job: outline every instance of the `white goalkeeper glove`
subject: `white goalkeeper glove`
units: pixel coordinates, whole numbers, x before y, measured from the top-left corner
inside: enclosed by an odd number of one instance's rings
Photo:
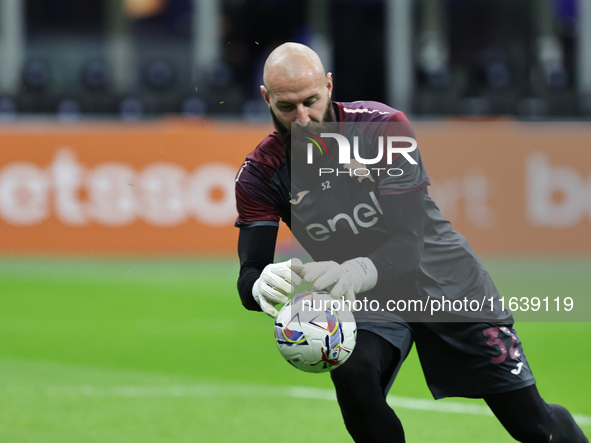
[[[339,266],[338,262],[332,261],[322,261],[318,262],[311,262],[305,263],[298,274],[302,279],[308,283],[313,283],[316,279],[330,270]]]
[[[295,258],[284,262],[267,265],[264,269],[259,278],[255,281],[252,291],[253,297],[265,313],[274,318],[277,317],[278,312],[274,305],[281,304],[288,302],[288,295],[292,294],[295,288],[301,284],[301,277],[295,272],[301,272],[303,265],[299,259]]]
[[[366,257],[359,257],[347,261],[339,265],[334,261],[308,263],[304,265],[303,276],[304,280],[309,283],[313,283],[315,289],[325,289],[330,290],[330,295],[337,300],[343,298],[354,303],[356,294],[370,290],[376,285],[378,276],[376,267],[370,259]]]

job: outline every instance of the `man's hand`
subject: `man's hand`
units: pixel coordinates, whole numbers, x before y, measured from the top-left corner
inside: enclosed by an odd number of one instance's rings
[[[278,313],[275,307],[279,303],[283,304],[288,301],[288,295],[292,294],[295,288],[300,285],[302,280],[296,272],[300,272],[303,267],[302,263],[299,259],[295,258],[282,263],[270,264],[265,267],[258,280],[256,280],[253,286],[252,293],[254,298],[264,312],[275,319]]]
[[[295,270],[302,279],[308,283],[313,283],[316,279],[330,270],[339,266],[338,262],[332,261],[322,261],[318,262],[310,262],[305,264],[301,267],[299,271]]]
[[[324,289],[330,290],[330,295],[336,299],[344,299],[353,302],[356,294],[372,289],[377,284],[377,269],[371,260],[366,257],[360,257],[347,261],[339,265],[333,261],[305,263],[302,275],[306,282],[314,284],[314,288],[319,290]]]

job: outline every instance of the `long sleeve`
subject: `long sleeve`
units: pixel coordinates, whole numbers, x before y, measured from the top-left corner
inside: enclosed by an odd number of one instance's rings
[[[259,277],[265,266],[273,262],[278,227],[274,226],[254,226],[249,228],[241,228],[238,243],[238,251],[240,263],[240,271],[237,284],[238,290],[243,305],[247,310],[261,311],[260,307],[254,299],[252,295],[252,288],[255,282]]]

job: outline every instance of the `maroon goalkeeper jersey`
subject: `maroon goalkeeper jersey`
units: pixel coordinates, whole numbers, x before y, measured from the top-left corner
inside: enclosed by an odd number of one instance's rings
[[[329,174],[308,176],[302,181],[292,173],[295,169],[278,133],[273,131],[247,157],[236,177],[236,196],[238,215],[236,226],[243,229],[259,226],[277,226],[282,219],[290,228],[293,235],[315,261],[332,260],[340,263],[351,258],[369,255],[386,242],[389,230],[380,205],[380,197],[419,191],[424,195],[425,214],[423,230],[424,246],[419,269],[398,284],[388,288],[377,287],[363,295],[374,296],[382,300],[394,298],[439,299],[498,300],[498,293],[492,281],[463,236],[452,229],[427,192],[430,182],[418,148],[403,155],[394,155],[390,167],[401,173],[389,174],[380,162],[373,168],[357,163],[369,172],[363,175]],[[338,122],[355,124],[361,128],[366,140],[359,149],[363,159],[374,158],[377,138],[381,134],[379,124],[398,124],[403,135],[414,137],[414,132],[407,118],[402,112],[377,102],[360,101],[351,103],[333,103]],[[327,171],[345,170],[339,163],[338,150],[318,147],[325,150],[319,164]],[[510,319],[511,313],[494,308],[492,313],[490,308],[485,318]],[[463,313],[470,317],[482,317],[482,313]]]

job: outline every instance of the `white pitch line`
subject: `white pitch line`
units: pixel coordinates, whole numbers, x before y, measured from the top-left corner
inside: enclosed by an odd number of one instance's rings
[[[491,410],[485,405],[481,405],[449,401],[437,401],[430,399],[422,399],[406,397],[392,396],[388,396],[387,401],[389,405],[395,408],[451,413],[490,416],[494,416]],[[289,397],[326,400],[336,400],[336,396],[333,390],[319,388],[297,387],[292,387]],[[578,424],[584,426],[591,426],[591,417],[575,414],[573,416]]]
[[[37,388],[29,386],[7,386],[3,387],[10,393],[29,394],[33,395],[43,393],[48,396],[57,397],[116,397],[137,398],[224,397],[284,397],[336,401],[335,392],[331,389],[298,386],[286,387],[263,385],[229,385],[202,384],[198,385],[134,386],[94,386],[90,385],[68,386],[46,386],[42,388]],[[389,405],[396,408],[437,412],[487,416],[494,416],[489,408],[484,405],[456,402],[447,400],[441,401],[426,399],[393,396],[389,396],[387,400]],[[591,417],[583,415],[575,414],[573,416],[578,424],[584,426],[591,426]]]

